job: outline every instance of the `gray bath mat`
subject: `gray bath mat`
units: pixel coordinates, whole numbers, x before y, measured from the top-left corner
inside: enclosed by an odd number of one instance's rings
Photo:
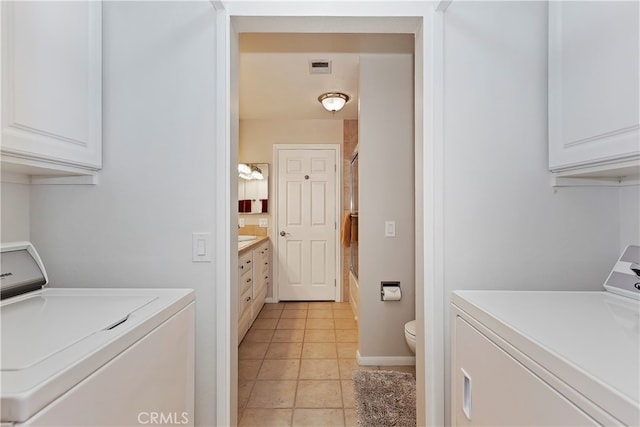
[[[359,426],[364,427],[416,427],[416,389],[414,377],[408,373],[389,371],[366,371],[360,370],[353,372],[354,390]]]

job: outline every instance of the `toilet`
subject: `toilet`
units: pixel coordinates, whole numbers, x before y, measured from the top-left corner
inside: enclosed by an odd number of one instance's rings
[[[416,320],[413,320],[406,323],[404,327],[405,333],[405,338],[408,345],[413,353],[415,354],[416,344]]]

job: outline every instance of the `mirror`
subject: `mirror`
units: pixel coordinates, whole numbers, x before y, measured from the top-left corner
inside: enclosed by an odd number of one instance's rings
[[[269,165],[265,163],[245,163],[239,165],[238,192],[238,212],[245,214],[262,214],[268,212],[268,189]],[[241,171],[242,168],[246,169],[247,165],[252,172]],[[260,175],[256,172],[261,172],[262,179],[258,179]]]

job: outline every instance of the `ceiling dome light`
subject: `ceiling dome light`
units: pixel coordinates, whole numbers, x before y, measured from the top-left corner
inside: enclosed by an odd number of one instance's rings
[[[348,95],[338,92],[330,92],[322,94],[318,97],[318,101],[322,103],[323,106],[327,111],[334,112],[340,111],[344,106],[350,99]]]

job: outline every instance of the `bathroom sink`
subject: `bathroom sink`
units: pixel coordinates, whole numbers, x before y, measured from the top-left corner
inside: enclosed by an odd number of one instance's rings
[[[257,236],[249,235],[238,235],[238,242],[241,242],[252,241],[257,239]]]

